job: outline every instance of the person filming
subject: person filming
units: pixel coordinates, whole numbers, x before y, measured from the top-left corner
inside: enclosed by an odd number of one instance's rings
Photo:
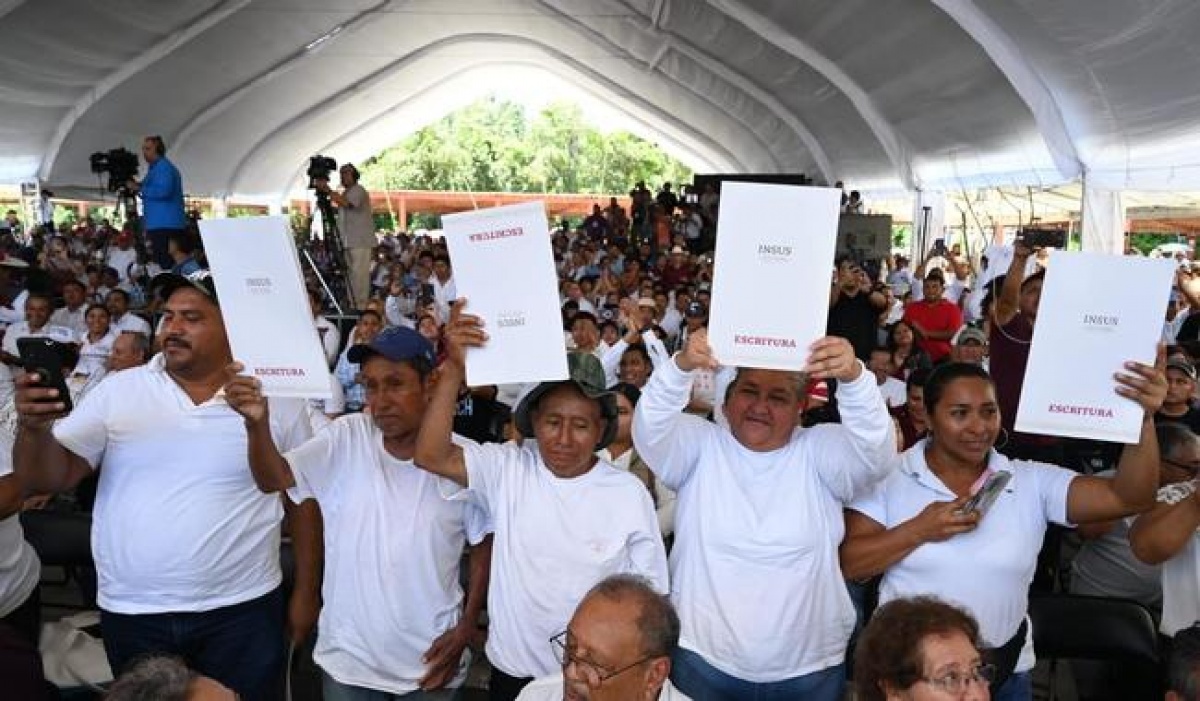
[[[146,234],[154,261],[164,270],[169,270],[175,265],[168,251],[168,239],[173,234],[182,234],[185,230],[186,222],[181,175],[175,165],[166,158],[166,146],[161,136],[148,136],[143,140],[142,154],[148,166],[145,178],[140,183],[135,179],[130,179],[125,185],[131,192],[140,193],[143,203],[143,215]]]
[[[370,295],[370,270],[372,262],[372,253],[376,245],[375,230],[369,194],[359,183],[360,175],[354,164],[346,163],[338,170],[342,192],[334,191],[327,180],[319,179],[315,181],[315,189],[329,195],[331,201],[338,209],[338,226],[345,251],[349,287],[352,291],[354,304],[364,306]]]

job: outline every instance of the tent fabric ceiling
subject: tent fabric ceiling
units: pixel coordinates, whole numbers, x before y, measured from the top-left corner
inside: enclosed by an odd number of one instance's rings
[[[748,172],[803,172],[824,183],[839,179],[863,190],[955,189],[983,185],[1054,184],[1080,176],[1112,188],[1197,189],[1200,180],[1200,53],[1191,38],[1200,27],[1200,4],[1190,0],[894,0],[520,0],[108,0],[1,0],[0,183],[38,177],[52,186],[93,186],[87,155],[119,145],[133,146],[147,133],[163,134],[192,194],[279,196],[298,187],[305,158],[318,150],[361,158],[506,79],[544,70],[629,114],[648,135],[714,169]]]

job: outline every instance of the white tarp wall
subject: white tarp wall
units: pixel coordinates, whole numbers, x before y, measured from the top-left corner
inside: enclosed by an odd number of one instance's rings
[[[1120,192],[1097,185],[1089,178],[1085,176],[1084,183],[1081,215],[1082,221],[1082,250],[1092,252],[1101,252],[1119,255],[1125,253],[1125,238],[1126,216]]]

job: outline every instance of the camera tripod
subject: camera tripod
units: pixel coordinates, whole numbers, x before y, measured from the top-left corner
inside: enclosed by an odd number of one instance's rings
[[[308,246],[303,251],[305,257],[321,285],[326,295],[339,315],[344,315],[346,310],[353,311],[357,309],[350,280],[350,270],[333,208],[328,193],[316,190],[317,208],[321,215],[322,229],[322,237],[328,257],[327,275],[322,274],[321,266],[317,264],[308,249],[313,245],[310,237]]]

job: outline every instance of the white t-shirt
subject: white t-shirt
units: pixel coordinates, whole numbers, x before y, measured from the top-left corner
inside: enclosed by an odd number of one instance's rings
[[[561,701],[564,697],[564,683],[563,674],[559,672],[536,680],[525,687],[515,701]],[[656,701],[691,701],[691,698],[676,689],[668,679],[664,682]]]
[[[653,483],[654,489],[654,497],[660,531],[664,538],[673,534],[676,503],[677,498],[676,494],[664,485],[661,480],[655,479]],[[632,459],[635,452],[632,448],[615,459],[609,449],[605,448],[596,453],[597,457],[619,469],[628,472],[632,466]]]
[[[79,308],[73,311],[66,307],[60,308],[54,311],[49,319],[50,323],[57,326],[62,326],[71,329],[78,337],[82,338],[87,332],[86,318],[87,304],[81,304]]]
[[[125,250],[115,247],[108,250],[107,265],[116,270],[120,281],[126,281],[129,276],[129,268],[137,261],[137,252],[132,248]]]
[[[460,560],[465,542],[480,543],[491,529],[486,514],[471,502],[444,500],[441,489],[454,492],[456,485],[391,456],[384,448],[382,434],[369,416],[358,414],[338,418],[324,431],[284,456],[292,469],[297,485],[287,493],[292,502],[317,499],[324,519],[325,568],[315,661],[339,683],[404,695],[417,690],[426,670],[422,657],[435,639],[459,623],[463,596],[459,581]],[[452,687],[462,685],[469,656],[465,654]]]
[[[903,406],[907,401],[907,391],[906,384],[902,381],[890,376],[885,379],[883,384],[879,386],[880,392],[889,408],[893,408]]]
[[[1047,523],[1067,525],[1067,496],[1076,473],[1053,465],[1027,461],[1012,461],[992,450],[988,467],[991,472],[1010,471],[1014,476],[975,530],[940,542],[923,544],[885,572],[880,588],[880,604],[902,597],[930,595],[966,608],[979,623],[981,636],[989,648],[1003,645],[1015,635],[1028,609],[1028,588],[1032,580]],[[889,530],[915,517],[929,504],[958,498],[929,469],[925,460],[926,439],[906,451],[900,458],[898,468],[872,491],[849,506]],[[1027,671],[1035,665],[1030,630],[1015,671]]]
[[[111,323],[111,330],[118,335],[123,332],[141,333],[153,341],[154,337],[151,332],[150,324],[143,318],[131,312],[127,312],[118,319],[114,319]]]
[[[146,365],[112,374],[94,388],[72,413],[56,423],[53,432],[59,443],[101,472],[94,512],[92,547],[99,577],[99,606],[108,611],[127,614],[205,611],[251,600],[269,593],[280,585],[279,538],[282,507],[279,496],[263,494],[255,485],[248,462],[244,420],[218,395],[196,406],[164,369],[163,356],[157,355]],[[293,449],[311,436],[303,400],[270,400],[272,433],[281,451]]]
[[[513,444],[479,444],[461,441],[469,477],[469,489],[458,494],[478,500],[492,516],[495,527],[489,596],[490,631],[486,651],[491,664],[514,677],[541,677],[560,670],[548,640],[565,629],[577,605],[589,589],[609,574],[630,573],[646,576],[660,591],[667,592],[666,556],[651,498],[640,480],[600,460],[588,473],[572,479],[559,479],[545,466],[532,440],[520,446]]]
[[[90,375],[105,368],[108,359],[111,353],[118,334],[110,329],[108,333],[97,341],[93,342],[86,335],[81,337],[82,343],[79,353],[79,361],[76,366],[74,374],[85,375]]]
[[[1162,634],[1172,637],[1180,630],[1190,627],[1200,618],[1200,534],[1199,530],[1194,533],[1181,551],[1162,564],[1163,609],[1160,630]],[[1184,482],[1163,487],[1159,490],[1157,500],[1162,503],[1175,504],[1192,497],[1197,488],[1196,482]]]
[[[23,604],[37,587],[40,575],[40,565],[37,555],[30,545],[25,541],[18,513],[0,521],[0,618],[6,616]],[[12,473],[12,438],[8,431],[0,431],[0,481]]]
[[[65,327],[52,325],[48,323],[36,332],[32,332],[27,321],[21,321],[8,327],[4,334],[3,341],[0,345],[6,353],[16,356],[20,355],[17,343],[18,339],[30,337],[35,338],[49,338],[62,343],[76,343],[78,340],[74,332]]]
[[[633,436],[638,453],[666,486],[677,492],[674,547],[671,556],[672,597],[682,622],[680,645],[701,655],[709,664],[736,678],[757,683],[780,681],[842,664],[856,616],[839,567],[838,548],[844,534],[843,506],[888,473],[896,455],[894,425],[878,392],[873,374],[864,370],[856,382],[838,384],[838,397],[843,423],[796,430],[787,446],[773,452],[755,452],[743,447],[727,428],[681,412],[689,397],[691,377],[670,360],[656,369],[643,391],[634,415]]]

